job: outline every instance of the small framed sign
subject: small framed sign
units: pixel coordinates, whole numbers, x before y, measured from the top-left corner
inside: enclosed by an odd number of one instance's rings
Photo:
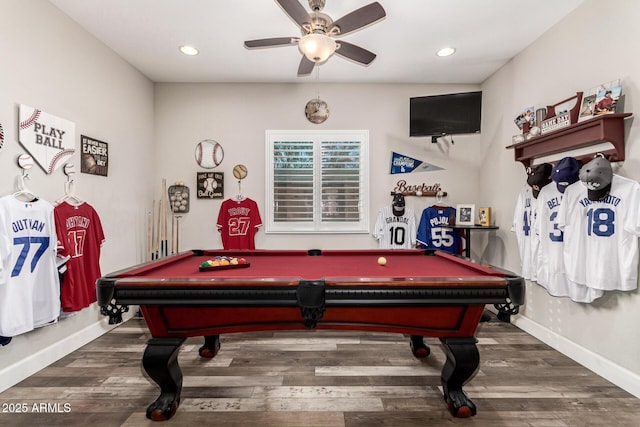
[[[108,171],[108,143],[94,139],[85,135],[81,135],[81,150],[82,154],[81,165],[81,172],[84,173],[98,175],[107,177]]]
[[[197,199],[205,199],[224,198],[224,193],[223,189],[224,181],[224,172],[197,172]]]
[[[491,208],[489,207],[480,207],[478,210],[478,216],[479,222],[478,220],[479,225],[484,226],[490,226],[492,222],[491,213]]]
[[[471,226],[475,225],[475,220],[476,216],[475,209],[475,204],[458,204],[456,208],[456,226],[462,226],[467,225]]]

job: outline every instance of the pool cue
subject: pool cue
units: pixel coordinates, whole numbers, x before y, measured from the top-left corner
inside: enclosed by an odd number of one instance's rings
[[[150,261],[152,258],[151,254],[152,236],[152,225],[151,212],[147,212],[147,256],[146,261]]]
[[[168,219],[168,214],[167,210],[168,206],[168,197],[166,183],[166,178],[163,178],[162,182],[163,200],[163,220],[164,252],[164,256],[168,256],[169,252],[168,245],[168,227],[167,223]]]
[[[155,235],[156,231],[155,226],[155,211],[156,207],[155,202],[156,204],[155,198],[153,201],[151,213],[151,234],[152,234],[150,246],[151,248],[151,259],[156,259],[154,251],[155,239]]]
[[[161,204],[159,201],[158,205],[158,209],[157,228],[155,246],[156,259],[159,259],[159,255],[160,237],[160,231],[161,211]]]
[[[176,252],[179,253],[179,221],[181,218],[181,216],[179,215],[177,216],[176,217]]]
[[[173,255],[175,252],[174,231],[174,215],[173,208],[171,208],[171,254]]]

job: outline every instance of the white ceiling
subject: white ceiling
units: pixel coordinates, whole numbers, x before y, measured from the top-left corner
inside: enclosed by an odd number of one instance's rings
[[[400,83],[481,83],[493,73],[579,5],[584,0],[379,0],[386,12],[386,18],[366,28],[344,36],[344,40],[376,53],[378,57],[367,67],[335,55],[308,76],[296,77],[301,54],[296,46],[247,50],[242,43],[246,40],[277,37],[300,37],[299,27],[288,17],[274,0],[48,0],[154,82],[301,82],[319,80],[323,82]],[[327,0],[323,11],[335,20],[356,9],[372,2],[372,0]],[[194,57],[187,57],[177,50],[183,44],[194,45],[201,53]],[[458,53],[448,58],[436,57],[435,52],[445,46],[454,46]],[[307,0],[299,0],[308,11]]]

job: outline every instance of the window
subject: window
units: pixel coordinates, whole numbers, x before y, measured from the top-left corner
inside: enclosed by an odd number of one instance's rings
[[[266,207],[267,214],[266,233],[368,233],[369,210],[368,205],[368,131],[266,131],[267,154]]]

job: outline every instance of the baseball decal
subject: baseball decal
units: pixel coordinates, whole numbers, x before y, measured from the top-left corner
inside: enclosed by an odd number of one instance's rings
[[[70,159],[75,151],[75,123],[49,114],[33,107],[21,104],[19,108],[19,140],[21,144],[47,174],[51,174]]]
[[[247,175],[248,171],[246,166],[242,164],[238,164],[236,165],[235,165],[232,172],[234,177],[238,180],[240,180],[244,179]]]
[[[196,145],[195,156],[197,164],[203,168],[210,169],[217,167],[222,163],[224,156],[224,152],[221,144],[213,140],[203,140]]]

